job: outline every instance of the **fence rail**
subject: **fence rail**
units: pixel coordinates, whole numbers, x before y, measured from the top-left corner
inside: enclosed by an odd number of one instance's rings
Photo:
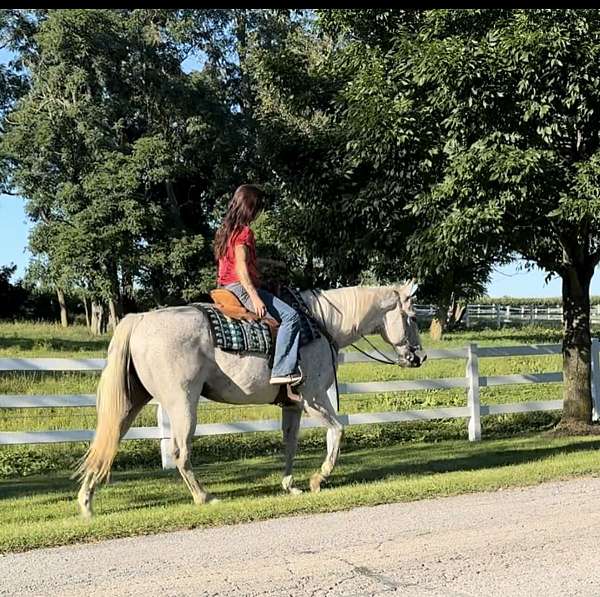
[[[555,322],[560,323],[562,319],[562,305],[553,306],[545,305],[528,305],[518,306],[500,304],[468,304],[464,317],[464,321],[467,327],[477,322],[483,321],[495,323],[499,327],[503,324],[511,324],[515,323],[526,324],[532,324],[542,322]],[[427,320],[432,318],[436,315],[437,307],[433,305],[416,305],[416,311],[419,318]],[[590,314],[592,323],[600,323],[600,305],[591,306]]]
[[[469,440],[476,441],[481,440],[481,416],[558,410],[562,408],[562,400],[528,402],[492,405],[481,405],[479,388],[502,385],[562,382],[562,372],[517,375],[479,376],[479,358],[519,356],[547,356],[561,353],[561,345],[535,345],[504,347],[480,347],[475,343],[463,348],[432,350],[428,352],[428,359],[466,359],[465,377],[455,378],[339,383],[340,394],[353,394],[461,388],[466,389],[466,406],[459,407],[349,414],[339,416],[345,425],[351,425],[461,418],[468,419]],[[78,371],[99,372],[105,365],[104,359],[72,359],[38,358],[34,359],[0,359],[0,372],[63,371]],[[0,395],[0,408],[38,408],[95,407],[95,396],[91,394],[71,395]],[[55,430],[57,431],[0,432],[0,445],[31,444],[90,441],[95,433],[91,430]],[[170,426],[166,412],[153,399],[149,404],[157,406],[157,427],[132,427],[123,439],[161,439],[162,463],[165,468],[172,466],[170,455]],[[280,430],[280,422],[276,420],[254,420],[228,423],[201,424],[196,427],[195,436],[245,433]],[[600,341],[592,339],[592,387],[595,419],[600,411]],[[339,363],[370,362],[367,356],[349,352],[339,354]],[[302,419],[302,428],[318,427],[321,423],[308,419]],[[329,389],[330,398],[335,402],[334,389]]]

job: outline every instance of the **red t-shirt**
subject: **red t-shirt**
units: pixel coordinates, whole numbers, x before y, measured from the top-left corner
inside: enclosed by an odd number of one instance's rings
[[[238,231],[232,234],[228,241],[225,255],[219,258],[218,267],[218,284],[224,286],[235,282],[239,282],[239,278],[236,272],[235,261],[235,251],[234,247],[237,245],[245,245],[248,247],[247,258],[247,266],[250,278],[253,284],[257,287],[259,286],[259,277],[258,273],[256,252],[255,239],[253,232],[249,226],[244,226]]]

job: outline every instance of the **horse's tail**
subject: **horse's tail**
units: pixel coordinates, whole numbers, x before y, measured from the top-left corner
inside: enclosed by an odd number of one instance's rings
[[[81,478],[92,472],[96,483],[105,480],[109,475],[112,464],[117,452],[122,433],[126,431],[124,427],[125,420],[135,401],[140,399],[133,394],[143,390],[137,382],[135,370],[131,370],[130,339],[135,325],[143,316],[130,314],[117,325],[109,345],[106,365],[101,375],[96,394],[97,424],[95,436],[87,452],[82,459],[75,474]]]

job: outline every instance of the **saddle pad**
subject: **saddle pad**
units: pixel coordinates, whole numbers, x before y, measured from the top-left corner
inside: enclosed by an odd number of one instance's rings
[[[261,321],[251,321],[232,319],[226,316],[213,305],[202,303],[191,304],[206,314],[209,321],[215,345],[223,350],[243,353],[248,352],[268,355],[272,353],[274,344],[270,328],[267,324]]]
[[[308,309],[301,296],[300,292],[296,289],[288,287],[282,287],[279,293],[279,298],[296,310],[300,316],[300,346],[303,346],[322,336],[315,322],[307,313]]]

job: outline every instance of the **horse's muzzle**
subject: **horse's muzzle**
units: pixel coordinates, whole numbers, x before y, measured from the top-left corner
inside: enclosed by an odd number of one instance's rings
[[[427,360],[427,354],[422,351],[421,353],[419,349],[415,349],[417,350],[412,351],[408,358],[409,366],[414,368],[419,367]]]

